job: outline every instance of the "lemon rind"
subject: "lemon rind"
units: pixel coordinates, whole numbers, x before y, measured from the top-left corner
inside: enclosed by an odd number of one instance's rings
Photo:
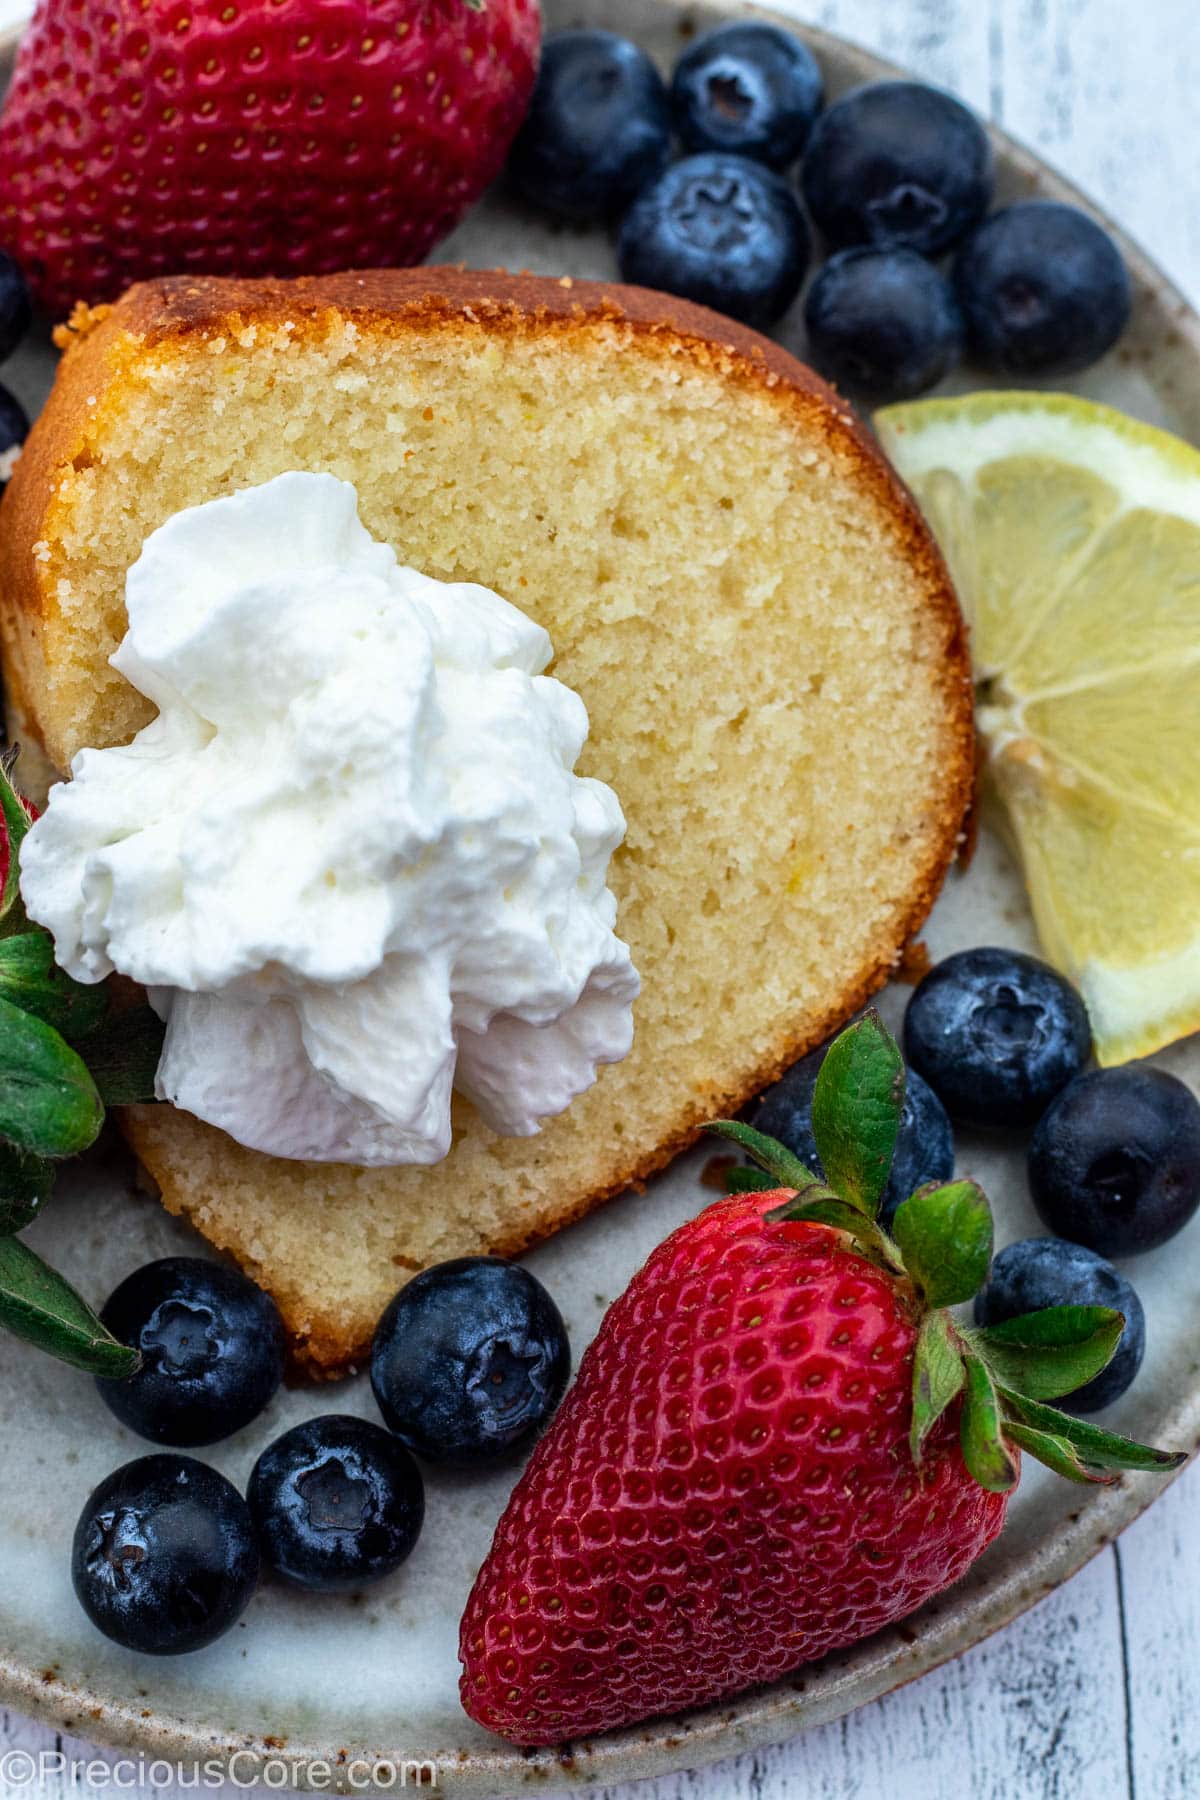
[[[1044,457],[1086,470],[1121,494],[1122,512],[1145,507],[1200,525],[1200,451],[1158,428],[1133,420],[1115,409],[1068,394],[1017,394],[1000,391],[979,391],[963,399],[936,400],[886,408],[875,414],[874,424],[884,449],[910,483],[943,469],[970,487],[986,465],[1012,457]]]
[[[1200,526],[1200,452],[1175,437],[1106,406],[1071,395],[980,391],[969,396],[890,407],[875,415],[875,425],[883,447],[914,489],[935,472],[945,471],[971,492],[985,467],[1008,458],[1044,458],[1089,472],[1119,496],[1115,518],[1144,507]],[[1071,955],[1067,935],[1037,876],[1038,857],[1025,840],[1019,803],[1008,814],[1021,852],[1035,918],[1046,953],[1076,980],[1090,1015],[1098,1062],[1104,1067],[1151,1054],[1200,1028],[1200,935],[1178,949],[1120,965],[1092,957],[1080,963]],[[1025,706],[1040,696],[1029,692],[990,709],[989,753],[994,758],[1018,735]],[[1046,753],[1062,761],[1061,747],[1044,745]],[[1094,771],[1077,771],[1095,781]]]
[[[1175,953],[1126,966],[1111,965],[1092,959],[1079,969],[1078,981],[1092,1024],[1098,1062],[1105,1066],[1148,1055],[1195,1031],[1200,1024],[1200,940]]]

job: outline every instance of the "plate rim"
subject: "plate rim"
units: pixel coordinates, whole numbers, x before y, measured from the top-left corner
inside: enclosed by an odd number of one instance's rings
[[[982,1559],[983,1580],[972,1578],[920,1610],[921,1634],[893,1628],[848,1651],[797,1671],[795,1676],[688,1713],[657,1718],[631,1728],[545,1750],[521,1751],[497,1739],[494,1748],[450,1748],[419,1755],[381,1745],[360,1747],[369,1763],[433,1762],[440,1792],[483,1800],[501,1800],[552,1778],[561,1785],[605,1785],[688,1770],[781,1741],[855,1710],[942,1666],[1007,1625],[1076,1573],[1148,1509],[1181,1470],[1148,1486],[1120,1477],[1112,1486],[1084,1491],[1068,1521],[1041,1540],[1022,1568],[988,1579],[988,1557]],[[38,1722],[173,1764],[237,1761],[239,1785],[252,1785],[270,1763],[338,1765],[361,1750],[218,1731],[63,1681],[58,1670],[22,1663],[17,1652],[0,1648],[0,1703]],[[1104,207],[1012,135],[983,119],[997,156],[1043,194],[1082,206],[1105,224],[1123,250],[1138,294],[1172,313],[1172,326],[1182,351],[1200,360],[1200,314],[1176,283]],[[782,24],[808,43],[817,55],[857,65],[864,79],[920,77],[847,37],[747,0],[703,0],[707,11]],[[1188,1464],[1200,1449],[1200,1384],[1163,1415],[1159,1435],[1188,1449]],[[0,77],[5,77],[29,22],[0,30]],[[647,0],[685,26],[696,0]],[[834,1673],[815,1702],[805,1694],[815,1672]]]

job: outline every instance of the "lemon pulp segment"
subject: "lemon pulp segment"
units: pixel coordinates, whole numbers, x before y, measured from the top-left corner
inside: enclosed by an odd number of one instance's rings
[[[1006,810],[1023,863],[1039,935],[1047,956],[1078,983],[1091,1014],[1099,1059],[1106,1064],[1145,1054],[1200,1027],[1200,451],[1106,407],[1061,394],[977,393],[965,398],[888,408],[875,419],[884,447],[919,500],[948,560],[972,631],[980,733],[986,748],[991,788]]]

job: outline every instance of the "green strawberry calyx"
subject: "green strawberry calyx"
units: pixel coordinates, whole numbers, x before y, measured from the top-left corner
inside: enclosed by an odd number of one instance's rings
[[[146,1003],[114,1009],[109,984],[78,984],[56,964],[51,936],[26,916],[19,885],[21,848],[36,817],[12,781],[14,752],[0,758],[0,1327],[61,1359],[94,1374],[116,1377],[131,1374],[140,1361],[137,1352],[118,1343],[75,1289],[16,1235],[32,1223],[51,1194],[62,1162],[88,1148],[100,1133],[107,1106],[154,1099],[154,1077],[162,1047],[163,1026]]]
[[[789,1190],[789,1197],[765,1216],[769,1221],[818,1223],[844,1233],[864,1257],[910,1283],[921,1311],[914,1366],[910,1448],[918,1469],[932,1427],[961,1396],[960,1439],[964,1462],[973,1478],[988,1491],[1007,1492],[1017,1484],[1017,1448],[1075,1482],[1112,1483],[1122,1470],[1170,1471],[1186,1461],[1184,1453],[1154,1449],[1047,1405],[1087,1384],[1105,1368],[1115,1353],[1126,1321],[1119,1311],[1097,1306],[1058,1306],[982,1328],[964,1323],[947,1309],[971,1301],[989,1277],[994,1227],[988,1200],[974,1180],[960,1179],[921,1187],[897,1207],[889,1234],[877,1218],[892,1163],[904,1097],[905,1067],[898,1047],[873,1008],[836,1038],[822,1061],[812,1102],[812,1129],[825,1179],[820,1179],[782,1144],[737,1121],[714,1121],[707,1130],[738,1145],[757,1166],[733,1168],[726,1178],[729,1192]]]

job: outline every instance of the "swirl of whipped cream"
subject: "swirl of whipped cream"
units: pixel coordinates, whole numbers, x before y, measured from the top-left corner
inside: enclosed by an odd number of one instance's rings
[[[253,1148],[288,1158],[376,1165],[437,1162],[449,1152],[451,1087],[470,1099],[497,1134],[529,1136],[630,1050],[638,982],[606,882],[608,861],[624,834],[624,816],[610,787],[572,773],[589,728],[583,700],[543,671],[553,652],[547,632],[485,587],[439,582],[404,566],[360,524],[355,488],[326,474],[295,473],[176,514],[150,536],[127,578],[128,633],[111,662],[160,712],[126,747],[81,751],[22,848],[22,892],[29,915],[52,932],[59,963],[79,981],[98,981],[115,970],[145,985],[167,1028],[157,1093]]]

